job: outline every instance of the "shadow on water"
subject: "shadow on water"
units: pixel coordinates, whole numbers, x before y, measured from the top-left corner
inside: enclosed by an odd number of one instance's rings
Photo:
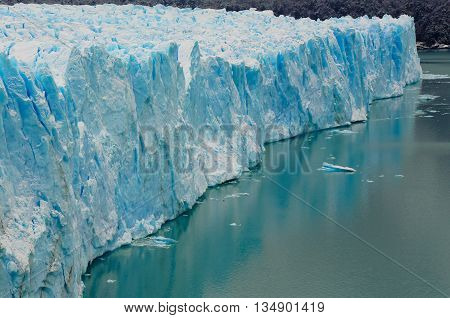
[[[372,106],[369,121],[338,129],[324,131],[267,145],[263,165],[239,179],[209,190],[191,211],[164,225],[156,235],[174,239],[176,243],[166,248],[125,246],[94,261],[84,277],[85,297],[360,297],[434,297],[443,295],[325,218],[317,210],[365,240],[438,288],[450,294],[450,249],[450,221],[448,188],[450,177],[448,162],[450,155],[449,130],[450,124],[449,91],[450,79],[427,81],[408,87],[403,97],[377,101]],[[425,72],[450,73],[450,52],[444,54],[422,53],[423,60],[436,63],[423,64]],[[318,170],[324,161],[355,168],[357,173],[328,173]],[[432,99],[422,98],[426,94],[440,97]],[[295,196],[311,205],[314,209],[298,200]]]

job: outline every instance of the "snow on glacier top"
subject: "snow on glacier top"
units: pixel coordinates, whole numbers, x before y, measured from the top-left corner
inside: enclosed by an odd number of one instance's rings
[[[0,5],[0,51],[29,66],[38,65],[43,62],[50,68],[61,86],[64,82],[63,77],[67,61],[73,48],[81,49],[96,45],[104,47],[111,55],[126,59],[133,56],[139,59],[146,59],[152,52],[165,51],[172,42],[178,44],[178,57],[187,77],[190,64],[190,55],[195,42],[198,42],[202,57],[218,56],[229,62],[237,64],[244,62],[248,66],[257,65],[259,57],[295,49],[298,45],[311,38],[325,36],[335,27],[343,30],[376,27],[391,27],[402,24],[412,24],[412,18],[405,16],[395,19],[387,15],[381,19],[364,17],[354,19],[350,17],[329,19],[325,21],[315,21],[308,18],[298,20],[286,16],[275,17],[272,11],[259,12],[252,9],[239,12],[228,12],[224,10],[177,8],[159,5],[152,7],[133,5],[118,6],[114,5],[82,6],[17,4],[13,6]]]

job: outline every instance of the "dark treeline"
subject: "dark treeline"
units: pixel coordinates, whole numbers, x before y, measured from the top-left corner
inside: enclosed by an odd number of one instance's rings
[[[450,0],[258,0],[134,0],[36,0],[24,0],[20,1],[0,0],[1,4],[13,4],[18,2],[27,3],[89,4],[89,5],[109,3],[122,4],[138,4],[151,6],[160,3],[166,5],[181,7],[221,8],[236,11],[252,8],[260,10],[273,10],[276,15],[288,15],[296,18],[307,17],[314,19],[324,19],[349,15],[355,17],[364,15],[373,16],[382,16],[386,13],[396,17],[402,14],[406,14],[415,17],[417,40],[430,45],[437,43],[450,44],[450,17],[449,12]]]

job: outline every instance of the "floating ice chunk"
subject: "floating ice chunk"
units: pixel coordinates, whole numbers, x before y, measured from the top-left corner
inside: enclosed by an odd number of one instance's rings
[[[328,163],[324,162],[322,166],[319,170],[327,171],[332,172],[356,172],[356,170],[350,167],[341,166]]]
[[[239,198],[245,196],[249,196],[249,193],[233,193],[235,194],[227,195],[223,198],[225,199],[232,198]]]
[[[373,183],[374,181],[370,179],[367,179],[366,182],[369,183]]]
[[[402,178],[404,178],[404,175],[398,174],[396,175],[395,176],[395,177]]]
[[[445,79],[449,79],[450,77],[449,75],[443,74],[435,74],[425,73],[423,74],[422,75],[422,79],[425,80],[430,80]]]
[[[428,101],[433,100],[439,97],[439,96],[432,95],[428,94],[422,94],[424,95],[419,95],[418,99],[421,101]]]
[[[242,224],[232,223],[228,225],[231,225],[229,226],[236,227],[240,227],[241,225]]]
[[[427,115],[425,114],[427,113],[422,110],[416,110],[414,114],[420,116]]]
[[[223,183],[224,185],[233,184],[237,184],[238,182],[238,180],[234,179],[227,181]]]
[[[173,239],[160,236],[149,236],[144,238],[133,241],[130,245],[136,247],[147,247],[160,248],[164,248],[166,249],[172,247],[175,243],[176,245],[177,241]]]
[[[109,285],[110,284],[117,282],[115,281],[117,280],[109,279],[106,281]]]
[[[351,130],[345,129],[343,130],[335,130],[336,133],[347,135],[350,134],[354,134],[358,133]]]

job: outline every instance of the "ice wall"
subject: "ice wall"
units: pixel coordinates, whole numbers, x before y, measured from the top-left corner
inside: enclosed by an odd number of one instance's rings
[[[156,231],[162,224],[192,206],[208,187],[238,176],[245,170],[259,163],[266,142],[293,136],[309,131],[343,125],[366,119],[371,101],[402,94],[405,85],[419,80],[421,71],[416,50],[413,20],[405,15],[399,18],[347,18],[318,21],[273,16],[271,12],[175,9],[161,6],[153,7],[104,5],[100,6],[17,5],[0,7],[0,296],[80,296],[82,292],[81,276],[90,261],[107,251]],[[196,139],[191,136],[207,131],[211,138]],[[179,130],[185,133],[182,142],[176,142]],[[184,170],[182,162],[190,162]]]

